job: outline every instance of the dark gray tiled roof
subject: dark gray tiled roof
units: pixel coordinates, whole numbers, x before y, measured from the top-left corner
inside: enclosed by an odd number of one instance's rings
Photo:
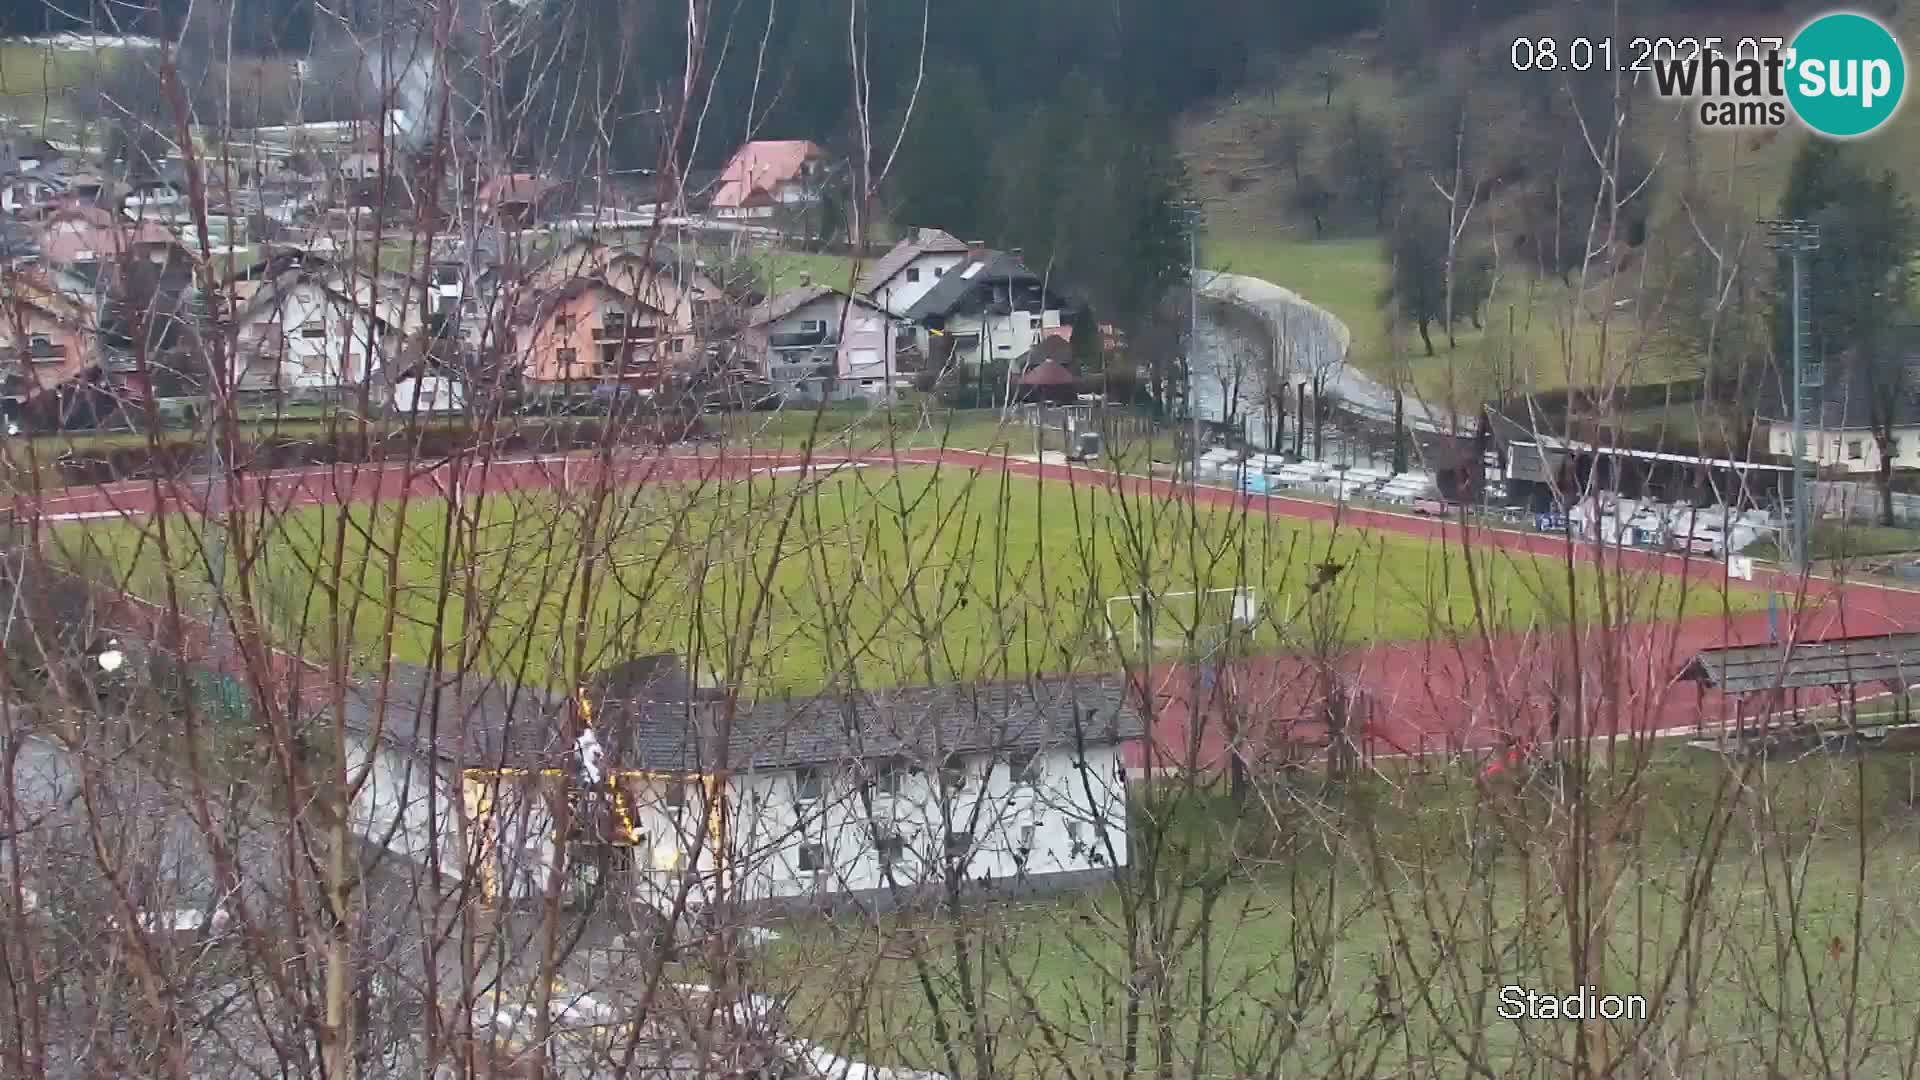
[[[1106,745],[1144,735],[1144,723],[1121,675],[1044,677],[1025,681],[884,689],[728,706],[722,694],[696,688],[661,664],[650,687],[626,683],[619,698],[602,697],[608,680],[597,680],[593,727],[613,767],[673,771],[773,769],[851,760],[897,757],[923,762],[938,754],[1038,749],[1080,743]],[[556,767],[574,755],[564,699],[476,676],[431,678],[422,668],[396,664],[388,695],[383,742],[421,754],[431,754],[469,766]],[[348,726],[365,733],[373,730],[375,684],[368,684],[348,695]],[[430,711],[422,702],[437,683],[441,690],[437,735],[428,736]]]
[[[998,283],[1004,284],[1010,279],[1017,283],[1031,283],[1040,281],[1015,255],[997,251],[988,251],[978,262],[981,268],[970,277],[965,273],[975,262],[964,262],[947,273],[917,302],[902,317],[917,321],[931,315],[946,315],[955,310],[974,287]]]

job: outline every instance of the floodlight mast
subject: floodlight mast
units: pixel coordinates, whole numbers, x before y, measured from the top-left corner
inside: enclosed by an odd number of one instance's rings
[[[1791,266],[1792,337],[1792,378],[1792,471],[1789,552],[1790,565],[1797,575],[1810,571],[1811,487],[1807,442],[1808,413],[1820,410],[1824,384],[1824,366],[1818,359],[1809,356],[1810,311],[1807,255],[1820,248],[1820,226],[1802,218],[1786,219],[1761,219],[1759,224],[1769,232],[1769,247],[1788,252]]]

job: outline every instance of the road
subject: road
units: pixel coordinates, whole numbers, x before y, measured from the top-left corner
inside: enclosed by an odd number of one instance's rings
[[[1310,379],[1318,371],[1330,392],[1341,396],[1349,410],[1376,421],[1391,424],[1394,414],[1393,391],[1348,361],[1351,333],[1341,320],[1291,290],[1257,277],[1219,272],[1203,277],[1201,295],[1211,300],[1239,305],[1261,316],[1272,325],[1283,348],[1292,354],[1281,361],[1300,377]],[[1232,329],[1203,320],[1196,371],[1231,371]],[[1456,430],[1452,412],[1409,396],[1405,404],[1407,422],[1417,430],[1444,432]],[[1201,378],[1195,392],[1204,415],[1220,416],[1220,379]]]

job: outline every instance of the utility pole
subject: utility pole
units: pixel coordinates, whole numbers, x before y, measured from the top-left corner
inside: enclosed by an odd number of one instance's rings
[[[1203,216],[1202,209],[1198,203],[1189,201],[1183,206],[1183,214],[1189,231],[1190,253],[1189,281],[1190,301],[1190,322],[1185,361],[1185,399],[1190,421],[1190,443],[1186,457],[1189,483],[1197,485],[1198,460],[1200,453],[1200,421],[1195,393],[1194,359],[1198,344],[1198,307],[1197,236]]]
[[[1759,222],[1769,233],[1769,246],[1789,253],[1791,268],[1792,336],[1792,467],[1790,536],[1787,548],[1791,567],[1796,574],[1805,574],[1810,567],[1811,485],[1807,447],[1808,414],[1819,410],[1824,384],[1823,365],[1818,358],[1808,356],[1808,336],[1810,332],[1810,283],[1807,279],[1806,256],[1820,247],[1819,225],[1797,219],[1763,219]]]

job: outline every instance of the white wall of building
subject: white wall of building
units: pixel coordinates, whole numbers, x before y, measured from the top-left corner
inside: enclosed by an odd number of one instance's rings
[[[344,300],[311,281],[303,281],[288,289],[271,312],[256,317],[255,325],[242,329],[248,346],[241,350],[247,369],[241,385],[274,384],[275,368],[281,389],[331,389],[353,384],[378,367],[385,329],[370,312],[355,312]]]
[[[944,275],[965,261],[965,253],[922,253],[888,280],[869,298],[893,315],[902,315],[936,286]]]
[[[1030,880],[1064,872],[1098,870],[1127,862],[1126,797],[1117,747],[1088,747],[1084,777],[1076,756],[1066,748],[1039,753],[1031,783],[1014,784],[1008,763],[973,754],[966,759],[967,782],[949,801],[954,832],[972,832],[964,869],[969,880],[1009,881],[1022,876],[1019,849],[1026,848],[1024,875]],[[735,826],[730,840],[738,873],[733,886],[750,899],[796,899],[886,888],[886,880],[858,780],[846,768],[823,771],[819,799],[798,802],[799,775],[794,769],[740,777],[735,784]],[[902,772],[896,794],[873,793],[873,819],[900,836],[903,848],[894,861],[894,881],[904,889],[941,882],[949,819],[943,815],[937,773]]]
[[[948,831],[937,775],[899,766],[894,793],[874,791],[872,819],[851,766],[819,769],[819,797],[799,800],[799,773],[789,769],[738,774],[726,786],[728,889],[740,900],[798,900],[888,888],[870,821],[877,820],[903,842],[893,863],[895,884],[907,892],[941,883]],[[1087,747],[1084,760],[1067,747],[1034,755],[1027,782],[1015,783],[1009,762],[971,754],[965,760],[966,783],[949,800],[954,832],[971,832],[963,869],[969,881],[1037,881],[1055,874],[1104,871],[1127,862],[1126,793],[1118,746]],[[373,766],[353,809],[353,828],[365,841],[423,865],[438,834],[440,866],[451,881],[486,875],[463,854],[458,825],[475,792],[464,790],[453,767],[385,748],[369,756],[363,744],[350,747],[349,767]],[[678,804],[668,799],[662,782],[637,790],[630,781],[625,805],[646,840],[629,850],[628,898],[665,910],[687,871],[699,874],[689,900],[696,906],[713,880],[715,839],[701,830],[709,809],[699,787],[685,784]],[[471,820],[469,841],[509,903],[539,899],[555,864],[554,823],[543,799],[527,797],[532,788],[509,780],[489,783],[483,792],[494,813]]]
[[[1880,449],[1872,431],[1863,428],[1840,431],[1807,431],[1807,455],[1823,470],[1836,470],[1857,474],[1877,474],[1881,463]],[[1920,427],[1896,427],[1894,431],[1895,450],[1894,469],[1920,469]],[[1793,452],[1792,428],[1790,422],[1774,421],[1768,424],[1768,451],[1782,459],[1791,459]]]

